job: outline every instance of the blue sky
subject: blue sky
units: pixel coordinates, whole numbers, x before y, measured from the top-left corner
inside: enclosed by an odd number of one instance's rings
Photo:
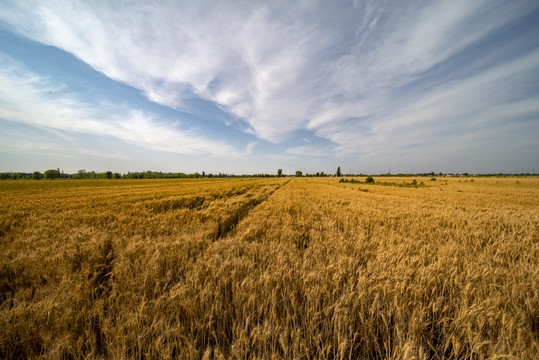
[[[0,171],[43,171],[52,167],[75,173],[78,169],[125,172],[146,170],[229,173],[275,173],[281,167],[285,173],[322,171],[333,174],[339,165],[345,173],[416,172],[531,172],[539,166],[539,2],[535,1],[251,1],[7,1],[0,2]]]

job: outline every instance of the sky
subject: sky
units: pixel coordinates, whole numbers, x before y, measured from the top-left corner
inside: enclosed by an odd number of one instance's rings
[[[0,4],[0,171],[42,171],[59,168],[69,174],[82,169],[89,171],[157,171],[244,174],[285,172],[334,173],[339,165],[343,173],[416,173],[420,172],[527,173],[539,171],[539,2],[535,0],[321,1],[98,1],[57,0],[35,1],[3,0]]]

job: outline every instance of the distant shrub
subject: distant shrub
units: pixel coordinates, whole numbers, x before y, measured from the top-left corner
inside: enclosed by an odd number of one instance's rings
[[[374,183],[374,181],[373,177],[369,176],[368,176],[365,181],[365,183]]]
[[[438,179],[434,178],[429,179],[432,181],[436,181]]]

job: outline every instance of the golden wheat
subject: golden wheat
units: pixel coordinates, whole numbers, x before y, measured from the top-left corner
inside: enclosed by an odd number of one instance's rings
[[[539,181],[534,178],[483,178],[421,179],[425,187],[398,187],[414,179],[386,178],[384,184],[339,183],[335,178],[219,179],[71,181],[8,181],[0,183],[0,199],[4,205],[0,225],[1,248],[0,271],[0,358],[235,359],[491,359],[504,357],[526,359],[539,358]]]

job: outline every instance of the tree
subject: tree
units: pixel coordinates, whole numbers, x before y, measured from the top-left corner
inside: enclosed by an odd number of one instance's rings
[[[336,175],[337,177],[341,177],[342,173],[341,175],[341,170],[340,165],[337,169]]]
[[[282,169],[278,169],[277,175],[279,176],[277,177],[281,177],[282,175]]]
[[[86,170],[83,169],[79,170],[78,170],[77,174],[74,175],[77,175],[76,178],[81,179],[88,178],[89,176]]]
[[[116,172],[115,174],[114,172],[114,178],[116,179],[120,179],[122,175],[121,174]]]
[[[33,180],[37,180],[41,179],[41,173],[39,171],[35,171],[34,173],[33,171],[32,178]]]
[[[297,172],[296,170],[296,177],[302,177],[302,172],[298,170]]]
[[[45,179],[53,179],[60,178],[60,172],[59,170],[49,169],[44,172],[44,175]]]
[[[106,174],[106,178],[108,179],[112,179],[113,177],[113,173],[111,171],[107,171]]]

